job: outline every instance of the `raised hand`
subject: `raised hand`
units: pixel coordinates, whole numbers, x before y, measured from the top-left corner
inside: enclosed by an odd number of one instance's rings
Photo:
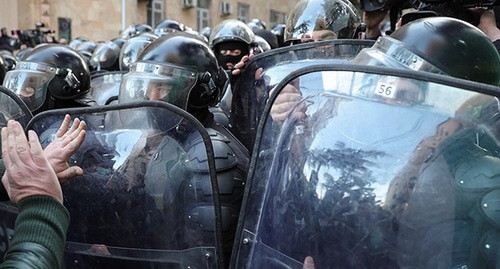
[[[44,153],[60,181],[61,182],[66,182],[72,177],[80,175],[83,175],[83,169],[77,166],[69,166],[68,161],[71,157],[78,149],[84,141],[86,132],[85,133],[86,123],[75,118],[71,127],[68,131],[68,129],[71,119],[70,115],[66,115],[59,129],[56,134],[56,138],[45,148]]]
[[[16,203],[27,197],[37,195],[51,196],[62,203],[63,199],[60,184],[54,171],[44,154],[36,133],[32,130],[28,131],[29,141],[27,139],[20,124],[16,121],[10,120],[6,127],[2,128],[1,132],[2,152],[2,158],[4,162],[6,171],[2,179],[2,182],[11,200]]]

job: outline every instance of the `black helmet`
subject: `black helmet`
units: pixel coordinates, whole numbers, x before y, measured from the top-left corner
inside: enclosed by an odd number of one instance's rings
[[[272,49],[270,45],[263,37],[256,35],[255,38],[255,42],[257,46],[255,52],[256,54],[271,50]]]
[[[82,57],[74,50],[64,45],[54,44],[48,44],[34,49],[24,60],[20,62],[15,70],[10,71],[6,74],[3,86],[17,93],[26,103],[32,112],[34,112],[43,106],[48,99],[52,100],[72,100],[87,93],[90,88],[90,77],[89,70]],[[57,103],[54,107],[47,108],[57,108]]]
[[[215,53],[219,64],[225,69],[232,69],[236,63],[240,61],[243,56],[249,54],[255,45],[255,35],[248,25],[241,21],[233,19],[229,19],[223,21],[213,28],[209,41],[209,45]],[[236,55],[225,55],[220,52],[225,50],[237,50],[240,52]]]
[[[14,56],[12,52],[5,50],[1,50],[0,53],[4,59],[8,71],[15,69],[18,63],[18,60],[16,56]]]
[[[19,61],[25,60],[23,59],[34,49],[31,47],[27,47],[27,48],[20,50],[16,53],[16,56]]]
[[[7,68],[6,63],[1,54],[0,56],[0,83],[2,83],[4,79],[5,75],[7,71]]]
[[[500,55],[488,37],[476,27],[464,21],[447,17],[432,17],[413,21],[403,26],[389,36],[381,37],[372,48],[365,49],[354,59],[353,63],[378,65],[417,70],[443,74],[487,84],[500,86]]]
[[[145,32],[149,32],[149,33],[153,32],[153,28],[150,25],[146,24],[137,24],[135,25],[131,25],[124,30],[123,31],[121,35],[122,38],[127,39],[138,35]]]
[[[212,33],[212,28],[207,26],[208,27],[205,27],[199,32],[207,38],[208,41],[210,39],[211,31]]]
[[[284,37],[286,26],[285,24],[278,24],[270,31],[277,37],[278,47],[282,47],[284,43]]]
[[[89,41],[88,38],[81,36],[79,37],[78,37],[72,40],[68,43],[68,46],[74,49],[76,49],[80,44],[84,42]]]
[[[243,22],[239,20],[233,19],[229,19],[223,21],[213,28],[209,40],[209,45],[212,49],[217,45],[222,42],[231,41],[238,41],[243,42],[249,45],[253,45],[254,39],[254,34],[250,27]]]
[[[167,34],[170,33],[178,31],[183,31],[185,30],[185,26],[179,22],[175,20],[169,19],[167,19],[157,24],[154,30],[154,34],[158,36],[162,36]]]
[[[212,50],[203,42],[184,32],[176,32],[161,37],[154,41],[144,49],[135,63],[131,64],[129,72],[123,77],[119,95],[119,103],[145,99],[166,101],[190,112],[206,108],[217,103],[221,92],[227,80],[227,75],[219,66]]]
[[[285,35],[284,39],[287,44],[296,41],[307,40],[307,42],[314,40],[316,41],[328,39],[349,39],[354,38],[355,32],[361,22],[361,12],[350,2],[346,0],[301,0],[293,9],[287,21]],[[315,33],[319,33],[321,35],[315,38]],[[323,33],[327,30],[329,34]]]
[[[255,18],[246,24],[255,32],[255,30],[259,29],[262,30],[266,30],[267,28],[267,27],[264,21],[263,21],[259,19]]]
[[[117,38],[104,43],[100,43],[93,52],[91,57],[89,61],[89,64],[92,69],[97,71],[101,70],[116,71],[119,69],[119,59],[120,51],[125,41],[121,38]]]
[[[121,48],[119,58],[119,69],[122,71],[128,71],[130,64],[136,61],[139,55],[145,47],[158,38],[157,36],[151,33],[143,33],[127,40]]]
[[[90,67],[90,60],[95,49],[96,49],[98,45],[99,44],[93,41],[83,41],[77,46],[75,50],[82,56],[86,64]]]

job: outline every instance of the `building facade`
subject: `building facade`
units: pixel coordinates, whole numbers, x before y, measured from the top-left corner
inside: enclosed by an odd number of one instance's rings
[[[42,31],[55,30],[55,37],[60,38],[72,39],[82,36],[94,41],[105,41],[119,36],[121,30],[130,25],[142,23],[147,23],[153,27],[160,22],[167,18],[176,20],[195,30],[200,30],[207,26],[212,27],[226,19],[239,19],[247,22],[255,18],[262,19],[270,29],[280,23],[284,23],[288,14],[295,5],[298,0],[176,0],[80,0],[0,0],[0,27],[6,27],[10,30],[21,29],[19,30],[36,29],[36,23],[43,23]]]

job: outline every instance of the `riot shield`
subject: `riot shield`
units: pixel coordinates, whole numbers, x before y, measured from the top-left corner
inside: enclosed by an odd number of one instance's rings
[[[259,125],[240,222],[231,268],[310,268],[311,256],[317,268],[498,268],[500,253],[500,139],[500,88],[428,73],[366,66],[342,65],[319,65],[302,69],[284,79],[270,98]],[[277,122],[273,108],[287,87],[296,86],[295,80],[300,80],[299,89],[303,98],[290,108],[285,120]]]
[[[229,116],[231,132],[252,152],[254,143],[258,121],[261,116],[269,95],[270,90],[292,71],[307,66],[314,64],[329,64],[344,63],[348,62],[358,54],[361,49],[371,47],[374,41],[368,40],[351,40],[339,39],[294,45],[273,50],[255,56],[247,63],[245,68],[239,77],[232,92],[226,93],[220,106]]]
[[[38,132],[43,147],[51,142],[66,113],[85,121],[87,125],[85,141],[71,159],[69,164],[81,166],[85,174],[62,185],[65,205],[70,214],[71,220],[68,231],[63,268],[220,268],[222,264],[220,248],[221,215],[217,189],[212,146],[208,134],[200,123],[188,113],[164,102],[151,101],[89,108],[80,108],[49,111],[36,115],[27,127]],[[194,176],[200,169],[209,175],[202,177]],[[209,167],[200,167],[200,159],[209,161],[203,163]],[[139,117],[143,124],[137,125],[138,121],[133,117]],[[192,146],[197,140],[196,153]]]
[[[78,102],[86,104],[90,106],[102,106],[107,105],[118,99],[119,90],[122,77],[126,72],[120,71],[102,71],[93,74],[91,78],[91,88],[88,93],[77,100]]]

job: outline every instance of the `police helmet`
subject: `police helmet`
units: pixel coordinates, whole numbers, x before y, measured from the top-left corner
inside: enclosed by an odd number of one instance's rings
[[[3,85],[18,94],[26,103],[29,108],[33,112],[40,108],[45,103],[47,99],[56,100],[72,100],[87,93],[90,89],[90,77],[89,70],[82,57],[75,51],[67,46],[58,44],[49,44],[35,48],[23,61],[18,64],[15,70],[10,71],[6,74]]]
[[[216,58],[212,50],[203,42],[186,33],[178,31],[158,38],[144,49],[135,63],[131,64],[129,72],[123,77],[119,95],[119,102],[123,103],[136,100],[159,100],[166,101],[190,112],[206,108],[219,102],[221,92],[227,81],[227,75],[218,65]]]
[[[158,38],[157,36],[151,33],[143,33],[127,40],[121,48],[119,58],[119,69],[122,71],[128,71],[130,64],[136,61],[139,55],[145,47]]]
[[[5,50],[1,50],[0,53],[4,59],[8,71],[15,69],[17,64],[18,64],[18,60],[17,57],[12,54],[12,52]]]
[[[4,59],[3,58],[1,54],[0,56],[0,83],[2,83],[4,79],[5,75],[7,71],[7,66]]]
[[[185,30],[185,26],[181,23],[175,20],[169,19],[167,19],[157,24],[154,30],[154,34],[158,36],[162,36],[173,32],[179,31],[183,31]]]
[[[122,38],[127,39],[138,35],[145,32],[153,32],[153,28],[150,25],[146,24],[137,24],[135,25],[131,25],[124,30],[123,31],[121,35]]]
[[[405,68],[421,71],[425,71],[452,76],[477,82],[500,86],[500,56],[494,45],[484,33],[474,26],[464,21],[447,17],[431,17],[413,21],[401,27],[389,36],[380,37],[373,47],[362,50],[353,61],[353,63]]]
[[[125,41],[121,38],[117,38],[107,42],[99,44],[93,52],[89,62],[90,67],[94,70],[102,70],[115,71],[119,69],[119,57],[121,49]]]
[[[223,42],[230,41],[236,41],[243,42],[250,46],[253,45],[254,39],[254,34],[250,27],[243,22],[239,20],[233,19],[229,19],[223,21],[213,28],[209,40],[209,46],[212,48]]]

